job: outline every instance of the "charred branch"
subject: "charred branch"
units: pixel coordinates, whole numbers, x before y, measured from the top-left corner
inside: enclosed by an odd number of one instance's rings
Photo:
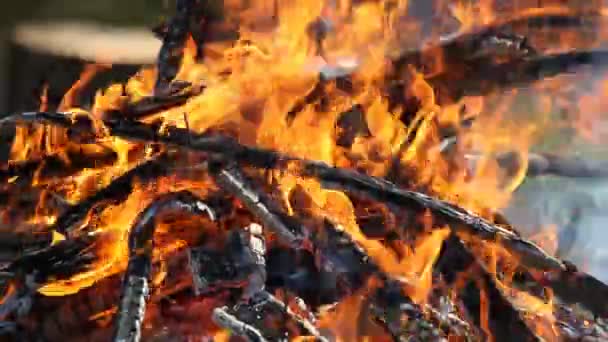
[[[115,324],[115,333],[113,341],[138,342],[141,336],[141,325],[143,321],[146,307],[146,303],[149,293],[149,281],[152,265],[153,236],[157,225],[157,220],[165,215],[175,213],[185,213],[193,215],[207,215],[214,221],[215,217],[213,212],[204,202],[188,191],[182,191],[165,195],[146,208],[137,218],[129,234],[129,261],[123,284],[120,304]]]
[[[436,51],[444,51],[443,56],[446,65],[461,64],[467,61],[476,60],[478,64],[480,59],[499,59],[504,58],[513,59],[536,54],[536,49],[530,45],[527,38],[513,33],[518,28],[532,29],[537,28],[545,29],[550,28],[573,28],[580,29],[586,27],[592,28],[602,18],[599,12],[575,13],[560,11],[553,11],[545,8],[544,10],[524,15],[519,15],[503,20],[498,19],[494,23],[463,34],[459,33],[440,37],[439,42],[431,44],[420,50],[404,52],[393,60],[396,67],[402,67],[409,64],[419,67],[424,66],[427,61],[423,58]]]
[[[522,263],[530,267],[548,270],[561,270],[565,268],[562,262],[549,255],[533,243],[525,239],[513,231],[492,223],[464,209],[452,204],[415,191],[404,190],[385,180],[364,175],[355,171],[335,168],[322,164],[310,163],[304,166],[303,174],[320,179],[327,188],[346,190],[370,196],[380,201],[386,201],[401,207],[420,210],[429,209],[434,214],[451,224],[452,229],[465,232],[483,240],[494,241],[500,243],[510,251],[522,257]]]
[[[83,236],[75,239],[61,241],[40,250],[25,254],[7,265],[0,270],[9,274],[13,274],[17,277],[22,277],[29,274],[35,274],[34,281],[38,284],[44,284],[49,278],[64,279],[84,270],[93,261],[93,257],[88,249],[94,244],[94,237],[88,236]]]
[[[246,302],[241,303],[233,307],[218,308],[225,311],[241,322],[254,328],[265,340],[279,340],[286,339],[290,340],[297,336],[313,337],[315,341],[323,342],[327,342],[326,338],[322,336],[312,323],[296,314],[283,302],[266,291],[260,291]],[[278,326],[267,325],[268,320],[276,320],[284,323]]]
[[[13,232],[0,232],[0,260],[12,261],[19,258],[20,256],[25,255],[38,250],[41,250],[47,247],[51,244],[53,238],[52,233],[40,232],[25,232],[21,233]]]
[[[543,153],[543,154],[530,153],[528,158],[528,176],[552,175],[564,177],[581,178],[600,178],[608,177],[608,162],[600,161],[586,160],[579,158],[571,158]],[[499,163],[512,161],[512,155],[499,156]]]
[[[566,157],[548,153],[536,153],[530,152],[527,157],[527,176],[532,177],[550,175],[562,177],[579,178],[601,178],[608,177],[608,161],[604,161],[586,160],[581,158],[571,157]],[[523,164],[520,154],[513,152],[505,152],[493,156],[498,163],[499,166],[516,173]],[[448,154],[458,142],[458,138],[456,135],[447,137],[439,144],[439,148],[442,153]],[[475,168],[475,164],[483,156],[470,153],[463,156],[471,163],[471,168]]]

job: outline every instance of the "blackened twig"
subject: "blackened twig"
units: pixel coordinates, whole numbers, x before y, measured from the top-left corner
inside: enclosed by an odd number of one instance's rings
[[[204,202],[188,191],[181,191],[167,194],[158,199],[139,214],[129,234],[129,262],[125,275],[120,304],[115,324],[115,333],[113,341],[118,342],[136,342],[140,340],[141,329],[146,307],[146,301],[149,294],[149,281],[152,265],[153,236],[157,225],[157,219],[165,214],[177,212],[198,215],[208,215],[213,221],[216,215]]]
[[[317,328],[307,319],[298,315],[292,311],[290,307],[283,302],[268,292],[266,291],[261,291],[256,294],[256,298],[257,297],[276,307],[280,310],[286,313],[288,317],[298,323],[302,330],[310,336],[314,336],[317,341],[322,342],[327,342],[327,339],[321,335]]]
[[[215,323],[220,326],[230,331],[235,334],[247,338],[251,342],[265,342],[266,340],[263,336],[257,329],[250,325],[246,323],[241,321],[236,317],[230,314],[227,310],[227,308],[215,308],[213,311],[212,318]]]
[[[188,149],[219,155],[223,160],[241,163],[263,168],[285,168],[291,164],[299,167],[288,169],[302,176],[319,179],[326,188],[345,190],[365,195],[381,201],[386,201],[405,208],[423,210],[428,209],[452,224],[452,229],[469,233],[481,239],[499,243],[520,256],[523,264],[530,267],[548,270],[564,270],[565,267],[561,261],[549,255],[536,245],[510,230],[494,224],[454,204],[440,200],[419,192],[404,190],[392,183],[380,178],[370,176],[351,170],[332,167],[322,162],[308,160],[292,157],[275,151],[242,145],[231,138],[223,136],[212,136],[196,134],[186,129],[175,127],[167,127],[161,132],[155,126],[139,122],[119,120],[106,120],[105,124],[111,134],[128,139],[149,142],[159,142]],[[59,113],[25,113],[21,115],[10,117],[9,121],[30,120],[46,122],[72,128],[85,134],[95,133],[89,118]],[[255,192],[245,191],[246,196],[238,195],[246,199],[255,210],[263,210],[256,205],[261,202]],[[298,241],[292,235],[282,231],[287,242],[293,243]],[[224,172],[224,178],[231,183],[238,184],[231,174]],[[229,191],[241,192],[247,189],[240,185]],[[271,214],[267,219],[274,220]]]
[[[51,174],[58,174],[62,176],[68,175],[80,170],[87,168],[99,167],[103,165],[107,165],[115,161],[116,157],[116,153],[108,149],[97,151],[88,151],[84,149],[67,149],[67,160],[58,154],[52,154],[34,158],[18,162],[10,162],[4,167],[0,169],[0,183],[8,182],[13,177],[18,177],[30,181],[38,171],[41,173],[37,177],[47,177]]]
[[[0,260],[4,260],[8,259],[12,261],[16,259],[20,256],[28,253],[45,248],[51,245],[52,239],[52,232],[0,232],[0,250],[2,252]]]
[[[222,188],[236,197],[269,229],[276,234],[280,241],[294,248],[301,248],[303,238],[289,228],[285,223],[280,213],[274,204],[262,193],[255,190],[253,186],[245,177],[235,165],[225,167],[220,167],[214,174],[216,180]]]
[[[172,89],[172,93],[168,94],[164,94],[145,97],[135,102],[129,103],[118,110],[108,112],[105,114],[109,117],[135,119],[139,119],[159,113],[166,110],[184,105],[189,99],[201,93],[202,87],[190,85],[191,88],[186,90],[180,91]]]
[[[191,13],[194,5],[194,0],[177,0],[175,16],[168,22],[167,30],[163,37],[163,43],[158,56],[157,61],[158,73],[154,91],[156,95],[166,94],[170,93],[169,89],[169,85],[176,76],[183,57],[183,51],[189,29]]]

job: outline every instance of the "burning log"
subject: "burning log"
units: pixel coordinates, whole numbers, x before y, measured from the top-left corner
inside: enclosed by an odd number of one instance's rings
[[[166,195],[147,207],[139,216],[129,234],[129,263],[124,278],[123,291],[118,312],[116,319],[114,341],[139,341],[141,333],[141,325],[145,314],[146,302],[149,292],[149,281],[152,263],[153,237],[158,218],[167,214],[175,212],[209,216],[213,221],[215,217],[213,212],[205,203],[189,192],[184,191]]]
[[[565,270],[562,262],[550,256],[533,243],[521,237],[513,231],[491,223],[453,204],[439,200],[418,192],[399,189],[397,186],[385,180],[365,175],[355,171],[336,168],[320,162],[305,160],[283,155],[277,152],[242,145],[227,137],[195,134],[187,129],[168,126],[162,134],[158,128],[144,123],[119,120],[107,120],[103,122],[112,135],[134,140],[162,143],[217,155],[226,160],[236,161],[262,168],[284,168],[291,163],[297,166],[296,172],[301,176],[316,178],[327,188],[351,191],[407,208],[421,210],[428,209],[449,223],[454,223],[452,228],[469,233],[483,240],[497,241],[522,258],[522,262],[530,267],[548,270]],[[8,120],[18,120],[22,119],[47,122],[69,128],[85,134],[94,134],[91,121],[86,118],[57,113],[24,113]],[[293,238],[286,235],[287,240],[294,242]]]

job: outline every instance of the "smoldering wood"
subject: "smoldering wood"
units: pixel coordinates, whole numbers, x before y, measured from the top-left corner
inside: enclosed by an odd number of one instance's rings
[[[332,272],[344,275],[344,279],[348,286],[348,292],[352,293],[364,286],[366,277],[377,276],[387,283],[398,283],[391,276],[381,271],[379,267],[373,263],[363,250],[355,243],[351,239],[346,233],[335,228],[333,224],[326,220],[319,232],[310,237],[315,247],[326,261],[324,265],[330,267]],[[430,322],[424,323],[424,316],[418,307],[407,297],[403,291],[399,291],[398,294],[392,294],[400,300],[390,303],[400,307],[406,303],[411,315],[414,311],[416,321],[425,326],[434,327]],[[280,213],[277,205],[272,204],[270,198],[263,201],[265,207],[278,208],[271,210],[274,212],[272,225],[267,226],[285,226],[286,215]],[[251,206],[255,209],[251,209],[256,215],[259,210],[254,208],[253,204],[262,202],[255,193],[247,196],[243,194],[243,190],[236,191],[232,190],[236,197],[243,201],[247,207]],[[221,168],[222,172],[232,174],[219,181],[221,185],[229,182],[236,185],[243,184],[244,177],[233,169]],[[299,245],[289,245],[296,248],[304,247],[300,241]],[[266,215],[270,210],[263,210],[261,214]],[[394,288],[401,289],[401,285]],[[252,203],[247,205],[245,201]],[[391,320],[386,316],[387,321]]]
[[[297,336],[307,337],[319,342],[329,342],[326,338],[320,334],[312,324],[293,312],[286,304],[266,291],[260,291],[247,301],[236,306],[228,308],[228,312],[241,321],[255,328],[266,340],[275,340],[284,338],[291,339]],[[265,321],[273,317],[285,323],[279,329],[265,324]],[[295,329],[286,329],[288,326],[297,328]]]
[[[262,236],[256,233],[251,233],[251,229],[246,228],[242,230],[232,230],[228,235],[224,251],[200,247],[191,249],[189,253],[189,262],[193,280],[195,295],[200,296],[206,296],[225,289],[239,289],[238,304],[248,303],[257,293],[264,291],[267,277],[265,258],[265,242]]]
[[[469,233],[480,239],[499,243],[515,254],[521,257],[521,262],[529,267],[547,270],[565,270],[563,262],[549,255],[536,245],[520,236],[515,231],[494,224],[458,206],[415,191],[404,190],[389,181],[350,170],[332,167],[322,162],[301,159],[282,154],[275,151],[242,145],[229,137],[217,135],[196,134],[187,129],[170,126],[160,132],[158,126],[133,121],[115,120],[107,120],[103,122],[112,135],[135,141],[156,142],[211,154],[231,162],[236,162],[262,168],[275,168],[284,169],[291,165],[298,166],[289,170],[301,176],[319,179],[325,188],[343,190],[368,196],[377,200],[391,203],[397,206],[417,210],[430,210],[451,225],[452,229]],[[48,113],[37,112],[23,114],[7,118],[6,121],[32,121],[45,122],[70,128],[85,135],[95,135],[92,123],[89,118],[60,113]]]
[[[58,279],[64,279],[83,271],[90,265],[94,258],[89,249],[95,241],[93,237],[87,236],[83,236],[73,239],[60,241],[45,248],[37,250],[23,255],[2,268],[0,270],[9,274],[13,274],[17,277],[21,277],[25,275],[31,274],[35,275],[34,281],[39,284],[43,284],[51,277]]]

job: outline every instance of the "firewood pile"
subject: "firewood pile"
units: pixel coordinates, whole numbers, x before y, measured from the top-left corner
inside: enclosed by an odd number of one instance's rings
[[[13,146],[0,172],[2,205],[0,334],[8,341],[201,341],[205,340],[424,341],[603,341],[608,339],[608,287],[570,262],[558,258],[537,239],[521,235],[499,211],[524,178],[551,174],[566,177],[607,177],[608,163],[528,151],[531,134],[543,128],[520,122],[515,133],[503,134],[500,109],[472,105],[502,92],[533,86],[551,97],[557,96],[556,81],[577,66],[601,71],[607,52],[596,47],[552,50],[512,29],[516,26],[541,20],[573,27],[603,20],[603,12],[541,11],[465,25],[452,34],[440,36],[415,49],[404,48],[410,26],[401,1],[333,2],[314,1],[264,2],[266,14],[244,8],[220,20],[206,15],[204,1],[178,0],[174,17],[153,30],[162,42],[156,65],[143,69],[127,82],[99,91],[92,105],[83,105],[79,94],[101,66],[89,66],[57,107],[47,103],[42,93],[39,111],[10,114],[0,122],[3,137]],[[222,53],[211,54],[206,47],[211,37],[235,37]],[[582,110],[573,99],[566,107]]]

